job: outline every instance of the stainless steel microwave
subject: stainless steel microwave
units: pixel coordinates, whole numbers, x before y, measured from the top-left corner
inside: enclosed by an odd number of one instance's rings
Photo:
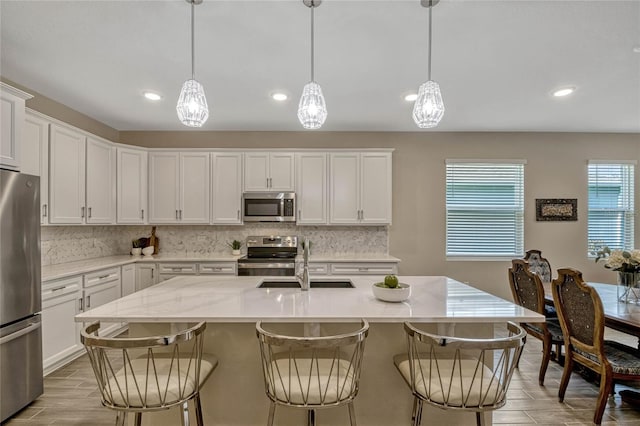
[[[291,192],[245,192],[243,195],[243,220],[246,222],[296,222],[296,208],[295,193]]]

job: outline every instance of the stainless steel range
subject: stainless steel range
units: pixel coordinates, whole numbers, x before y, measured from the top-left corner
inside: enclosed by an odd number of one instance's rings
[[[246,239],[247,255],[238,260],[238,276],[295,276],[295,258],[297,255],[297,246],[298,240],[296,236],[251,236]]]

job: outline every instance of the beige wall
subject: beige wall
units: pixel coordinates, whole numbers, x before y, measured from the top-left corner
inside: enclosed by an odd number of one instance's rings
[[[592,159],[640,159],[640,134],[523,133],[443,133],[431,132],[399,133],[329,132],[121,132],[121,143],[152,147],[210,148],[393,148],[393,222],[389,234],[390,254],[402,259],[400,273],[406,275],[446,275],[475,285],[499,296],[510,299],[507,277],[508,261],[447,261],[445,257],[445,158],[500,159],[526,159],[525,176],[525,248],[540,248],[555,269],[569,266],[581,270],[587,280],[615,283],[615,274],[587,258],[587,160]],[[578,222],[535,222],[535,198],[578,198]],[[636,205],[640,206],[640,168],[636,174]],[[636,241],[640,246],[640,221],[636,218]]]
[[[448,158],[467,158],[490,159],[509,158],[526,159],[525,176],[525,247],[541,249],[554,268],[569,266],[582,270],[587,280],[615,283],[615,275],[586,257],[587,180],[586,165],[589,159],[640,159],[640,134],[524,133],[449,133],[427,132],[404,133],[364,132],[204,132],[194,131],[172,132],[120,132],[61,104],[0,77],[4,81],[36,96],[26,104],[31,108],[113,141],[146,147],[199,148],[394,148],[393,165],[393,224],[389,229],[389,253],[402,259],[401,273],[407,275],[446,275],[468,282],[502,297],[510,298],[506,273],[509,261],[455,262],[446,260],[444,255],[445,221],[444,161]],[[578,198],[578,222],[535,222],[535,198]],[[636,205],[640,211],[640,167],[636,172]],[[636,215],[636,246],[640,246],[640,215]]]

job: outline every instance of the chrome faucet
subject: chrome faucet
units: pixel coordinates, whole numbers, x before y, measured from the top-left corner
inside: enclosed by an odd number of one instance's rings
[[[310,286],[309,272],[308,269],[309,247],[309,243],[305,238],[303,245],[303,263],[302,270],[296,276],[300,285],[302,290],[305,291],[309,290]]]

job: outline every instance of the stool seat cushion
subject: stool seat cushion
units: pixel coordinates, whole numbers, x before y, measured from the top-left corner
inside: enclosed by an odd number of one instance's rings
[[[111,394],[113,399],[112,404],[116,406],[132,408],[142,408],[172,405],[181,401],[196,391],[195,369],[194,360],[188,357],[179,359],[180,370],[178,373],[178,358],[173,359],[173,366],[171,354],[154,354],[153,362],[147,361],[147,357],[143,356],[132,360],[117,372],[105,385],[107,395]],[[216,367],[218,363],[217,357],[203,353],[200,367],[199,382],[201,386]]]
[[[493,377],[493,371],[474,358],[466,359],[431,359],[426,356],[415,362],[415,391],[426,400],[439,405],[466,408],[475,407],[492,406],[502,403],[504,396],[498,378]],[[406,382],[411,385],[411,379],[410,362],[407,354],[399,354],[394,357],[394,363]]]
[[[354,365],[347,359],[336,357],[319,358],[294,356],[290,358],[286,353],[276,355],[271,362],[272,379],[273,387],[268,392],[280,401],[288,404],[305,405],[322,405],[338,403],[349,398],[356,383],[354,375]]]

